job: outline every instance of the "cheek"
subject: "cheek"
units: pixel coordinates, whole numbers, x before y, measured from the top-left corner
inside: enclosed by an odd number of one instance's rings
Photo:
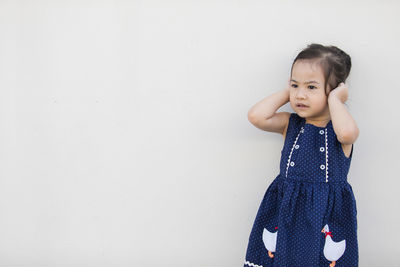
[[[294,94],[291,93],[289,97],[289,99],[291,103],[295,103],[296,102],[296,98]]]
[[[294,88],[290,89],[289,93],[290,99],[294,99],[293,100],[296,98],[296,94],[295,90],[292,89]]]
[[[319,109],[324,109],[327,104],[327,98],[323,96],[318,96],[313,99],[313,101],[314,105]]]

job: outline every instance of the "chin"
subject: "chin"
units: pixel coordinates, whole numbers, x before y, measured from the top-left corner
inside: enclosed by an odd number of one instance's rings
[[[301,117],[305,117],[305,116],[301,114],[305,114],[306,113],[302,110],[295,110],[295,112]]]

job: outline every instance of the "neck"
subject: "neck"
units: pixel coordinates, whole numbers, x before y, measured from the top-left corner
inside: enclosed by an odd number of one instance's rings
[[[326,119],[327,118],[323,119],[319,119],[321,120],[315,119],[306,119],[306,123],[312,124],[319,127],[327,127],[325,126],[329,123],[330,119],[331,118]]]

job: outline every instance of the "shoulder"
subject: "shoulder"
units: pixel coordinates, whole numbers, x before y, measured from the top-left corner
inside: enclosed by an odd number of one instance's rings
[[[297,113],[293,112],[291,113],[290,114],[290,118],[296,122],[300,122],[303,118],[298,115]]]
[[[292,113],[288,113],[288,121],[283,133],[284,140],[286,138],[287,132],[288,132],[292,129],[293,129],[297,128],[298,125],[300,125],[302,118],[297,113],[293,112]]]
[[[333,125],[331,124],[332,125],[331,130],[334,136],[335,141],[338,146],[340,151],[341,151],[340,153],[348,159],[351,158],[352,154],[353,154],[353,150],[354,142],[353,143],[349,143],[341,142],[333,128]]]
[[[340,136],[337,135],[332,123],[332,128],[337,141],[339,144],[342,152],[346,158],[350,158],[352,156],[354,144],[358,136],[359,132],[358,128],[356,125],[353,129],[355,130],[349,132],[345,135],[344,136],[346,137]]]

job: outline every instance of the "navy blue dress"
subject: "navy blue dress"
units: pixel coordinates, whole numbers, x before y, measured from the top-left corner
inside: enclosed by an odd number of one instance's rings
[[[347,182],[347,177],[353,152],[353,146],[349,158],[346,157],[334,131],[331,120],[325,127],[319,127],[305,122],[305,118],[300,117],[297,113],[291,113],[288,127],[283,148],[281,152],[280,172],[267,189],[258,210],[249,238],[244,267],[320,267],[325,266],[348,267],[358,267],[357,215],[356,202],[351,185]]]

